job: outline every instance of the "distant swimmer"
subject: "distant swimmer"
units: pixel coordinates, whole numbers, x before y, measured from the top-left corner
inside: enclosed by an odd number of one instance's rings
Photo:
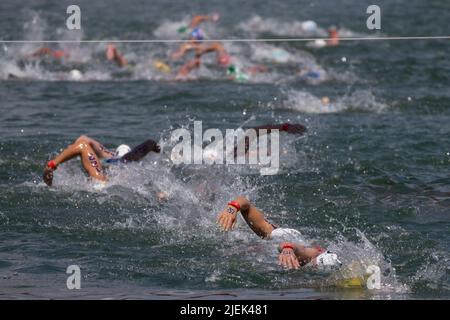
[[[98,181],[106,181],[107,179],[105,172],[102,165],[102,159],[104,164],[112,164],[133,162],[142,160],[149,152],[160,153],[160,146],[154,140],[148,140],[132,149],[126,145],[122,145],[117,148],[115,152],[109,150],[96,140],[83,135],[76,139],[74,143],[70,145],[54,159],[48,162],[44,171],[43,180],[50,187],[53,182],[53,173],[61,164],[75,157],[80,156],[83,167],[90,177]]]
[[[112,61],[116,63],[117,66],[121,68],[126,67],[128,66],[128,62],[125,58],[117,49],[114,45],[110,44],[108,44],[106,51],[106,57],[108,61]]]
[[[308,66],[301,66],[298,75],[300,80],[306,81],[307,82],[311,84],[318,84],[325,81],[329,79],[329,76],[327,72],[321,67],[317,65],[312,65]]]
[[[195,51],[195,57],[182,66],[179,71],[176,78],[180,80],[186,79],[190,72],[200,67],[201,65],[201,58],[206,54],[216,52],[216,57],[217,65],[225,69],[229,79],[240,82],[246,82],[253,76],[259,73],[264,73],[268,71],[267,67],[263,65],[256,65],[243,70],[236,65],[232,63],[232,59],[224,47],[220,42],[203,43],[185,42],[171,55],[172,59],[177,60],[181,58],[191,51]]]
[[[340,41],[339,35],[338,31],[336,27],[332,27],[328,29],[329,37],[329,38],[327,41],[327,46],[338,46]]]
[[[41,57],[45,56],[50,57],[56,59],[67,59],[71,56],[70,55],[69,53],[63,50],[54,50],[50,48],[46,47],[42,47],[32,53],[29,57]]]
[[[201,63],[201,59],[203,55],[214,52],[216,53],[217,61],[218,65],[226,67],[230,62],[230,57],[221,43],[216,42],[205,44],[189,42],[186,42],[179,47],[176,52],[172,53],[172,59],[177,60],[181,58],[191,51],[194,51],[195,57],[183,65],[180,69],[177,75],[177,79],[183,79],[187,77],[190,73],[193,70],[200,67]]]
[[[331,267],[340,267],[342,264],[337,255],[319,246],[309,246],[301,239],[303,238],[300,232],[294,229],[284,228],[280,228],[266,220],[263,213],[259,210],[244,197],[239,196],[233,201],[229,202],[227,208],[222,211],[218,216],[217,222],[224,231],[230,231],[234,228],[237,221],[237,215],[240,211],[242,216],[254,233],[263,239],[280,241],[278,248],[279,254],[278,261],[281,266],[290,269],[297,269],[304,266]]]
[[[212,22],[216,22],[220,19],[220,15],[216,13],[214,13],[210,15],[198,15],[193,18],[189,26],[188,27],[184,26],[179,28],[178,31],[181,34],[189,34],[189,40],[195,42],[204,40],[205,36],[203,30],[199,27],[201,23],[210,21]]]
[[[338,46],[340,42],[340,37],[339,32],[336,27],[332,27],[328,29],[328,39],[318,39],[313,42],[311,42],[307,43],[307,47],[313,48],[317,48],[330,47]]]
[[[226,73],[229,79],[238,82],[243,82],[241,83],[248,82],[251,78],[251,77],[256,75],[258,74],[265,73],[269,72],[267,66],[261,65],[257,65],[242,69],[238,66],[234,64],[231,64],[227,69]]]
[[[332,105],[330,98],[327,96],[325,96],[321,98],[321,102],[323,106],[327,109],[328,112],[334,112],[336,111],[336,107],[333,103]]]

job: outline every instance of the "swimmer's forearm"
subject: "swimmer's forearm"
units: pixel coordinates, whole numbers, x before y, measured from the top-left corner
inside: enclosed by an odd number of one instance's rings
[[[296,124],[284,123],[283,124],[275,125],[266,125],[250,128],[256,130],[257,135],[259,136],[261,132],[259,130],[263,129],[267,130],[267,134],[271,134],[271,130],[278,130],[281,132],[286,132],[292,134],[297,134],[301,135],[305,133],[307,131],[306,127],[300,124]]]
[[[198,26],[200,23],[205,22],[209,20],[213,20],[211,19],[213,18],[206,15],[200,15],[195,17],[194,18],[190,24],[190,28],[194,28]]]
[[[251,204],[249,201],[249,200],[242,196],[239,196],[232,201],[230,203],[234,202],[238,203],[239,207],[241,213],[244,214],[248,212],[251,206]]]

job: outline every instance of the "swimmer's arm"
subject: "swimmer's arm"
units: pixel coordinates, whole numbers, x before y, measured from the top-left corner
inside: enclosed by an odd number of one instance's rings
[[[117,65],[121,68],[128,66],[128,62],[124,56],[122,54],[118,53],[115,59]]]
[[[240,211],[244,219],[253,232],[262,238],[267,239],[275,228],[275,227],[266,220],[263,213],[251,204],[249,200],[242,196],[240,196],[231,201],[227,208],[222,211],[219,215],[217,223],[221,226],[224,231],[228,231],[232,230],[236,223],[237,216],[237,212]],[[230,204],[234,202],[238,203],[238,208],[237,208]]]
[[[218,43],[219,42],[215,42],[208,45],[198,46],[196,49],[196,53],[197,55],[201,55],[212,52],[216,51],[219,55],[223,55],[227,54],[222,44]]]
[[[280,131],[282,131],[293,134],[303,134],[307,131],[306,127],[300,124],[296,124],[285,123],[278,125],[265,125],[257,127],[251,129],[255,129],[258,134],[260,129],[266,129],[268,134],[272,132],[270,131],[276,129]]]
[[[207,15],[199,15],[194,17],[190,25],[190,28],[194,28],[198,26],[200,23],[208,21],[213,20],[213,18]]]
[[[50,55],[52,54],[52,50],[51,49],[47,47],[44,47],[37,50],[28,56],[33,57],[37,57],[46,55]]]
[[[293,252],[295,255],[297,259],[301,264],[302,265],[304,265],[308,263],[313,259],[320,253],[325,249],[320,249],[313,247],[307,247],[303,245],[297,243],[287,242],[283,242],[278,246],[278,250],[280,254],[287,249],[283,249],[286,245],[294,247],[293,248]]]
[[[177,60],[182,58],[188,51],[193,50],[199,50],[200,46],[196,44],[188,42],[187,43],[183,43],[171,56],[172,60]]]

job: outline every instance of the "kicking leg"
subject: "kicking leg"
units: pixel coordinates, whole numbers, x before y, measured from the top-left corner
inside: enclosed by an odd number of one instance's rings
[[[105,147],[99,142],[89,137],[85,136],[82,136],[78,139],[85,139],[91,146],[94,150],[97,155],[102,159],[103,158],[111,158],[115,156],[116,154],[115,152],[111,151]]]
[[[75,142],[68,147],[60,154],[54,159],[48,162],[47,166],[44,171],[44,181],[48,186],[52,186],[53,175],[53,171],[61,164],[77,156],[81,156],[83,166],[90,176],[99,180],[104,181],[107,179],[102,172],[102,169],[98,154],[95,151],[90,142],[97,142],[85,136],[80,136]]]

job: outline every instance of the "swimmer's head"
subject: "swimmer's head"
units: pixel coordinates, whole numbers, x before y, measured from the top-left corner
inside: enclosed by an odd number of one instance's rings
[[[324,106],[325,104],[325,106],[330,104],[330,100],[329,97],[325,96],[323,97],[322,97],[321,101]]]
[[[200,28],[194,28],[191,33],[191,38],[198,41],[202,41],[204,38],[204,37],[203,33]]]
[[[223,54],[221,55],[220,55],[218,59],[218,63],[223,66],[228,66],[230,64],[230,60],[231,60],[229,55],[227,54]]]
[[[313,32],[317,30],[317,23],[313,21],[307,20],[309,21],[304,21],[301,25],[302,29],[306,32]]]
[[[215,13],[211,14],[211,19],[213,22],[217,22],[220,18],[220,15],[218,13]]]
[[[342,265],[342,262],[339,260],[337,255],[328,251],[327,251],[323,253],[322,253],[315,258],[315,264],[319,267],[338,267]]]
[[[118,157],[122,157],[126,154],[131,151],[131,148],[127,145],[123,144],[118,147],[117,146],[116,152],[116,156]]]
[[[331,38],[335,38],[338,37],[338,31],[336,27],[333,26],[329,28],[328,31],[329,35]]]
[[[74,69],[70,71],[69,75],[72,80],[81,80],[83,76],[81,72],[79,70],[75,69]]]

